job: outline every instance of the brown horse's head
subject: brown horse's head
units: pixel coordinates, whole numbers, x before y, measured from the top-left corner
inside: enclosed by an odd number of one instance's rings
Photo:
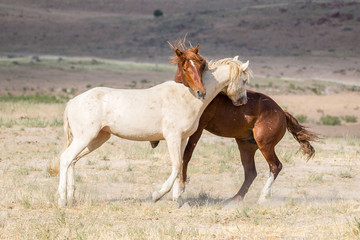
[[[176,54],[172,59],[171,63],[178,65],[177,71],[175,77],[175,82],[182,83],[186,86],[191,88],[196,94],[198,98],[205,99],[206,91],[202,81],[202,74],[206,67],[206,61],[199,53],[199,44],[194,49],[192,46],[186,49],[184,42],[179,42],[175,47],[169,43],[169,44]]]

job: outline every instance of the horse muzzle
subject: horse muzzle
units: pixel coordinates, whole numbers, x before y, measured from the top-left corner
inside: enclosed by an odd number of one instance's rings
[[[199,91],[196,91],[197,96],[199,99],[203,99],[204,100],[206,95],[206,91],[202,92],[198,90]]]
[[[238,106],[245,105],[248,101],[247,97],[243,97],[245,98],[240,98],[240,99],[234,102],[235,101],[232,102],[234,106]]]

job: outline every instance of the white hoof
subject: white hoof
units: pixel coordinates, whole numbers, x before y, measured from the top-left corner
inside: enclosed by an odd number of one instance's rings
[[[180,208],[184,205],[185,201],[181,196],[177,199],[176,200],[178,204],[179,209]]]
[[[155,202],[157,202],[161,197],[160,193],[158,191],[154,191],[156,192],[153,192],[152,196],[152,200]]]
[[[171,197],[173,197],[173,201],[177,201],[177,199],[181,198],[182,193],[185,191],[185,188],[174,188],[173,192],[173,196]]]
[[[58,202],[58,206],[60,207],[64,207],[68,204],[67,203],[65,199],[60,199],[59,197]]]
[[[270,200],[271,194],[267,194],[269,195],[261,195],[258,200],[258,204],[262,204],[268,202]]]

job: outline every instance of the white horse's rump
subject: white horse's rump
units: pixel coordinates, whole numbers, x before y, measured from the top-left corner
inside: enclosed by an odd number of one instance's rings
[[[75,162],[85,155],[99,147],[109,139],[111,134],[130,140],[143,141],[149,141],[166,140],[172,164],[172,173],[158,192],[153,192],[153,200],[156,201],[169,191],[179,174],[187,138],[193,134],[197,129],[200,116],[206,107],[221,90],[228,86],[225,90],[229,94],[241,95],[229,86],[241,86],[246,83],[241,76],[248,76],[248,63],[243,64],[236,60],[229,59],[221,64],[203,73],[203,80],[207,93],[205,99],[201,100],[197,98],[192,90],[179,83],[167,82],[148,89],[137,90],[114,89],[101,87],[92,89],[76,97],[68,102],[64,115],[64,129],[67,134],[68,146],[61,156],[60,161],[59,199],[58,203],[61,207],[66,205],[67,201],[72,202],[74,194],[74,183],[73,170]],[[234,67],[238,69],[237,74],[232,74]],[[237,91],[244,91],[240,87]]]

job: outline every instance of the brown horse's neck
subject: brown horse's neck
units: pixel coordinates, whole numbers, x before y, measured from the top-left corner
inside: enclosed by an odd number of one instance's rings
[[[189,87],[186,81],[183,81],[183,77],[178,67],[177,70],[177,71],[175,75],[174,81],[177,83],[181,83],[185,85],[187,87]]]

